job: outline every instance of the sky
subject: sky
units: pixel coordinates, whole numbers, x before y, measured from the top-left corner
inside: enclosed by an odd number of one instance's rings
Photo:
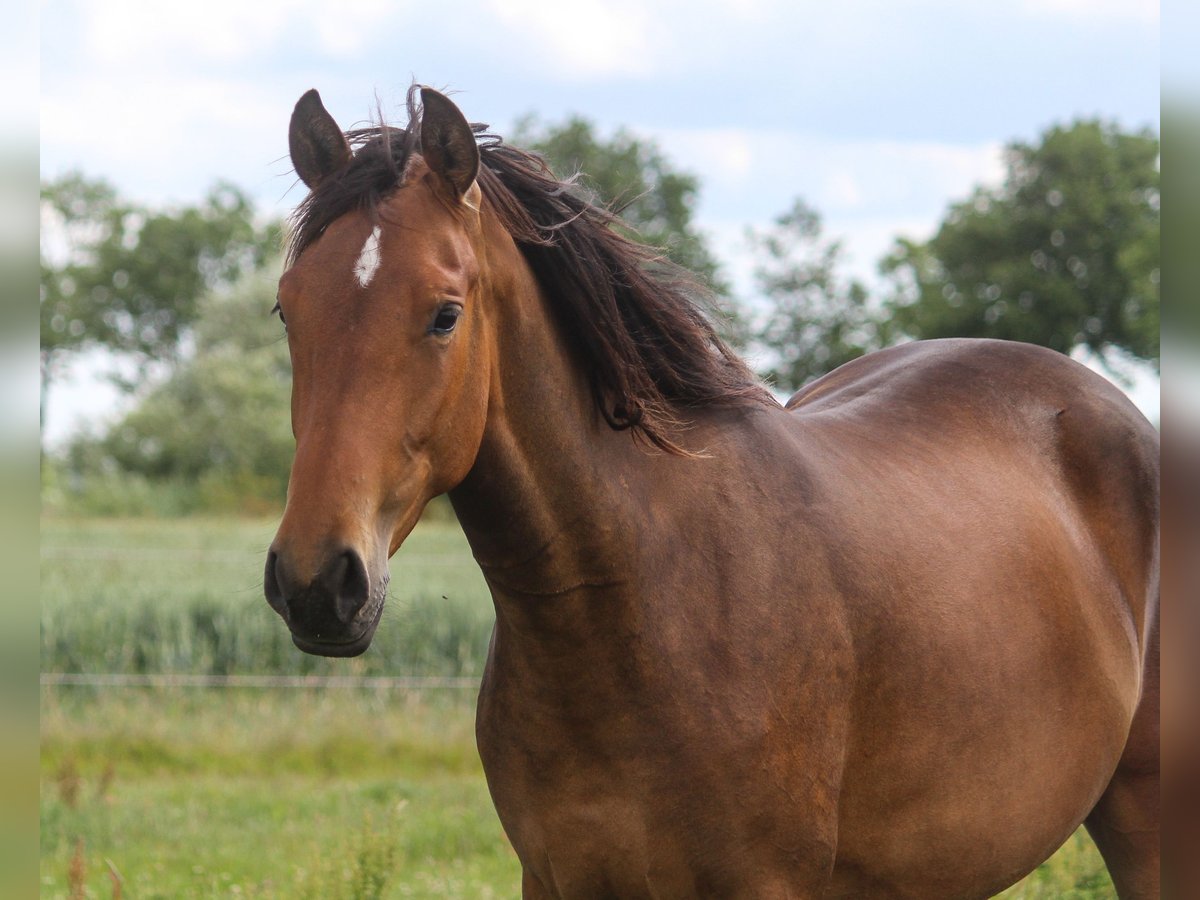
[[[287,124],[294,101],[313,86],[343,128],[383,114],[402,121],[403,96],[413,80],[449,91],[470,120],[489,122],[501,135],[528,112],[551,123],[579,113],[608,134],[621,126],[656,141],[674,165],[698,175],[702,188],[695,219],[738,290],[750,289],[746,228],[763,227],[801,196],[823,214],[828,233],[844,240],[850,273],[869,279],[895,236],[929,237],[949,204],[1003,177],[1001,148],[1012,140],[1033,141],[1051,125],[1096,115],[1127,128],[1159,128],[1159,6],[1156,0],[850,0],[835,3],[794,0],[457,0],[432,4],[401,0],[212,0],[188,5],[122,0],[42,0],[41,159],[43,179],[74,169],[111,180],[127,197],[153,204],[193,203],[219,178],[239,184],[266,213],[286,214],[302,197],[287,159]],[[110,362],[95,353],[76,364],[48,398],[47,441],[53,446],[78,427],[112,419],[120,405],[101,375]],[[1135,400],[1157,417],[1157,381],[1140,378]]]

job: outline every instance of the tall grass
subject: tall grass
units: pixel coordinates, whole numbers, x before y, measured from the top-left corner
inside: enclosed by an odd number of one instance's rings
[[[44,671],[77,672],[234,674],[244,673],[472,676],[481,673],[494,616],[485,584],[456,523],[423,522],[392,561],[390,594],[375,641],[366,656],[347,661],[327,660],[301,653],[291,643],[287,629],[262,598],[262,568],[275,521],[118,519],[46,519],[42,534],[42,667]]]

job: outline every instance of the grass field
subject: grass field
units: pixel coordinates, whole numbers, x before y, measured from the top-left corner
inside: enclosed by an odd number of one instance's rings
[[[183,519],[73,520],[47,519],[42,528],[42,669],[67,672],[183,673],[378,674],[479,675],[494,617],[487,589],[456,523],[423,523],[392,560],[389,598],[371,652],[352,661],[328,660],[299,653],[291,643],[286,628],[262,597],[262,569],[276,521]]]
[[[246,897],[280,898],[515,897],[520,870],[496,819],[474,748],[470,699],[337,691],[124,691],[117,693],[54,689],[43,695],[42,897],[71,897],[72,882],[84,882],[94,897],[112,897],[110,862],[124,883],[125,898]]]
[[[494,815],[473,745],[474,690],[409,692],[353,689],[146,689],[47,687],[42,689],[42,897],[108,897],[143,898],[239,897],[292,898],[516,897],[520,869]],[[460,534],[453,524],[423,524],[393,562],[390,606],[371,652],[356,661],[317,660],[292,649],[284,628],[261,598],[261,564],[275,523],[251,521],[47,519],[42,531],[43,670],[66,672],[290,673],[478,675],[491,623],[490,600]],[[1102,898],[1113,894],[1093,846],[1081,833],[1035,873],[1003,896],[1015,898]]]

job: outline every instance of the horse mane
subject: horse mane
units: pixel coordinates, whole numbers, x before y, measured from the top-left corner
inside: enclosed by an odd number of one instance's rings
[[[712,293],[691,274],[669,262],[662,254],[625,236],[617,228],[632,231],[615,212],[597,204],[574,179],[559,180],[540,156],[507,145],[484,124],[472,124],[481,158],[477,180],[486,204],[513,238],[543,291],[574,354],[589,375],[592,393],[600,413],[613,430],[630,429],[664,451],[687,455],[669,436],[687,425],[687,410],[758,403],[774,404],[769,393],[716,332],[709,313],[716,308]],[[292,262],[337,219],[357,208],[373,214],[388,194],[400,185],[410,156],[420,152],[420,113],[415,85],[407,95],[408,128],[382,124],[345,132],[354,154],[346,168],[322,181],[295,210],[287,252]]]

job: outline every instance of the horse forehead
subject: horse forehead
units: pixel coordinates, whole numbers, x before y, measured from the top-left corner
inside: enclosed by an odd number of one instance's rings
[[[357,209],[346,213],[329,224],[317,240],[307,248],[281,281],[281,289],[313,287],[322,290],[349,287],[365,289],[384,281],[396,286],[398,277],[406,280],[455,282],[461,274],[471,279],[477,268],[476,253],[464,224],[450,212],[424,178],[406,182],[386,197],[373,210]]]
[[[352,264],[360,256],[364,244],[370,237],[377,225],[365,211],[355,210],[330,223],[318,240],[311,247],[312,253],[306,251],[304,256],[317,260],[322,268],[329,266],[336,259],[347,259]]]
[[[475,253],[470,234],[462,221],[452,213],[429,185],[425,178],[418,183],[408,182],[383,202],[377,220],[381,226],[377,239],[383,267],[402,265],[406,268],[429,274],[471,271],[475,266]],[[354,259],[365,264],[370,262],[373,254],[372,230],[355,231],[359,243]]]
[[[376,269],[382,263],[385,251],[388,260],[394,261],[407,253],[412,246],[421,244],[413,239],[420,229],[405,227],[413,221],[410,215],[400,218],[394,215],[394,209],[385,206],[374,216],[360,209],[350,212],[331,223],[317,241],[302,255],[300,262],[325,272],[335,270],[353,273],[361,267]]]

